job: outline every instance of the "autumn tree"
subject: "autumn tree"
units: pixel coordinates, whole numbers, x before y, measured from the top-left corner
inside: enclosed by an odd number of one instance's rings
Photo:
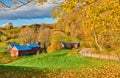
[[[57,38],[52,38],[50,44],[51,42],[50,46],[47,47],[47,51],[48,53],[51,52],[62,49],[63,48],[60,40],[56,39]]]
[[[112,48],[110,49],[118,48],[116,49],[120,48],[118,47],[120,43],[120,39],[119,35],[120,29],[120,15],[119,17],[120,11],[120,4],[119,0],[66,0],[66,2],[62,3],[56,7],[53,11],[53,14],[55,11],[57,15],[53,16],[55,18],[59,18],[59,20],[57,26],[59,26],[63,27],[68,25],[72,28],[70,28],[71,32],[72,33],[76,34],[79,33],[82,39],[83,40],[88,43],[90,47],[97,46],[101,52],[105,47],[105,49]],[[75,27],[77,26],[80,28],[76,28],[73,30],[74,26]],[[77,32],[79,31],[83,31],[81,33]],[[76,33],[72,32],[75,31],[76,31]]]
[[[43,25],[42,25],[39,30],[38,37],[37,35],[38,41],[42,42],[41,43],[41,47],[44,48],[45,48],[49,45],[50,41],[51,33],[50,35],[51,31],[50,33],[50,28],[48,28]]]
[[[28,26],[29,27],[26,27],[22,29],[21,30],[20,35],[19,33],[19,37],[21,41],[21,43],[28,43],[33,41],[34,43],[36,38],[37,33],[35,32],[34,28],[32,28]]]
[[[8,39],[8,37],[4,35],[3,35],[1,36],[0,37],[0,41],[7,41]]]

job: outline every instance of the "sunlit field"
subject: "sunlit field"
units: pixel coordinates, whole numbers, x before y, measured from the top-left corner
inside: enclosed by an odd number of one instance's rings
[[[120,75],[120,74],[115,74],[118,73],[119,73],[119,69],[120,63],[116,61],[112,61],[100,59],[96,59],[82,56],[74,54],[75,55],[68,56],[68,53],[72,51],[68,50],[63,49],[65,50],[54,51],[56,52],[45,54],[41,54],[38,56],[33,55],[31,56],[25,56],[18,60],[7,64],[1,65],[0,68],[1,69],[0,72],[4,74],[2,74],[0,75],[1,77],[3,76],[8,77],[6,76],[10,77],[10,75],[19,77],[21,78],[21,75],[24,78],[28,76],[28,77],[32,76],[39,77],[48,77],[50,74],[52,78],[52,76],[55,75],[55,77],[63,77],[62,74],[66,77],[68,77],[70,74],[71,78],[73,76],[74,78],[78,76],[79,77],[81,77],[83,74],[83,77],[87,77],[89,74],[91,78],[94,75],[98,75],[95,78],[99,77],[98,73],[99,74],[101,75],[100,77],[104,77],[106,76],[102,73],[107,73],[105,74],[109,76],[107,77],[111,77],[111,75],[116,76],[116,77]],[[110,74],[106,72],[110,72],[111,70],[111,74]],[[113,66],[114,66],[114,68],[110,68]],[[31,74],[27,74],[30,72],[31,72]],[[115,70],[116,73],[114,73]],[[22,75],[23,74],[24,72],[24,75]],[[87,75],[85,75],[86,73]]]

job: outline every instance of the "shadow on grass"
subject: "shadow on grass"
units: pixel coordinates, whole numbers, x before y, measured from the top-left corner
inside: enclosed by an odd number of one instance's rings
[[[47,69],[41,69],[43,70],[40,69],[28,67],[16,66],[8,66],[0,65],[0,78],[35,78],[33,77],[38,78],[46,78],[47,76],[45,75],[49,72],[51,71]]]

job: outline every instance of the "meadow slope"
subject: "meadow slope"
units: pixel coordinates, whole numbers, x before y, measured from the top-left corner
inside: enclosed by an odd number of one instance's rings
[[[21,59],[14,62],[12,62],[5,65],[14,66],[19,66],[30,67],[34,67],[42,69],[48,68],[46,69],[60,69],[58,68],[62,69],[60,68],[67,69],[71,69],[69,68],[75,69],[83,67],[98,67],[98,68],[102,66],[108,66],[114,64],[115,64],[119,65],[120,63],[118,62],[105,60],[92,58],[88,57],[81,56],[76,54],[70,55],[69,57],[68,53],[72,51],[70,50],[63,49],[63,50],[56,51],[51,53],[43,54],[41,54],[37,56],[25,56]]]
[[[98,59],[87,57],[81,56],[76,54],[70,55],[68,54],[72,51],[70,50],[63,49],[63,50],[56,51],[51,53],[47,53],[41,54],[37,56],[35,55],[30,56],[26,56],[20,57],[22,58],[18,60],[7,64],[4,64],[0,65],[0,78],[12,78],[10,77],[19,78],[54,78],[64,78],[62,77],[69,78],[77,78],[75,77],[84,78],[92,78],[90,77],[99,78],[116,78],[120,77],[120,63],[115,61],[110,61],[106,60]]]

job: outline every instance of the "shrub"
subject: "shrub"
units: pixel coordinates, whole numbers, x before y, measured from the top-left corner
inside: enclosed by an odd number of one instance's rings
[[[62,49],[63,48],[61,43],[62,42],[57,39],[52,39],[51,41],[51,45],[47,48],[47,52],[51,52]]]
[[[3,41],[7,41],[8,39],[8,37],[3,35],[4,36],[1,36],[0,40]]]

